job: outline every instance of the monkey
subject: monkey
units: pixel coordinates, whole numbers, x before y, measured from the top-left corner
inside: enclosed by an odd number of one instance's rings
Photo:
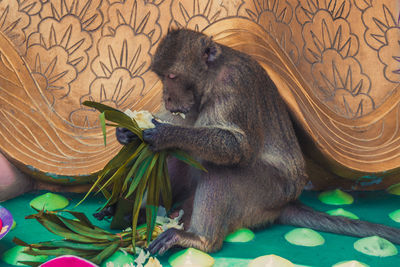
[[[288,110],[275,85],[264,69],[252,58],[248,55],[213,41],[211,37],[188,29],[169,30],[161,41],[155,52],[150,69],[159,77],[163,85],[163,103],[167,112],[185,114],[186,118],[173,123],[153,121],[156,127],[144,130],[143,138],[154,152],[169,149],[182,149],[200,161],[208,172],[193,169],[177,170],[170,177],[185,185],[175,192],[191,190],[183,203],[183,230],[168,229],[151,242],[148,249],[151,253],[161,255],[174,246],[197,248],[206,252],[214,252],[221,249],[225,236],[241,227],[258,228],[275,223],[311,228],[317,230],[362,237],[377,235],[399,244],[400,240],[400,229],[358,220],[335,216],[316,211],[300,203],[298,199],[308,179],[305,163]],[[119,143],[126,144],[135,138],[127,129],[117,128],[116,133]]]

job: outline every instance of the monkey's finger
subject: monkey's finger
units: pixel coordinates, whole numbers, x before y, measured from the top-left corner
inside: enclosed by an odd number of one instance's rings
[[[163,124],[163,123],[158,121],[158,120],[154,118],[153,117],[152,122],[156,127],[159,125]]]
[[[162,244],[159,239],[160,237],[159,235],[156,240],[152,241],[148,247],[148,251],[153,255],[157,254],[160,249],[161,249],[162,245]]]
[[[119,143],[123,144],[121,145],[126,145],[138,139],[137,135],[125,128],[117,127],[116,130],[116,137]]]
[[[171,241],[171,229],[169,229],[159,235],[149,246],[148,249],[149,250],[151,254],[156,254],[158,253],[160,255],[164,254],[165,251],[169,249],[173,245],[169,245],[167,249],[166,245]]]
[[[153,128],[151,129],[147,129],[143,131],[143,140],[147,143],[152,144],[153,142],[154,137],[155,133],[156,130]]]

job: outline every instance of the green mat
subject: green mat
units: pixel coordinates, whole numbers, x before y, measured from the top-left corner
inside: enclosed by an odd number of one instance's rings
[[[299,265],[322,267],[331,266],[339,261],[356,260],[372,266],[393,267],[400,266],[400,255],[383,258],[365,255],[355,250],[352,246],[358,238],[320,232],[325,239],[325,245],[314,247],[303,247],[292,245],[285,240],[284,235],[295,227],[290,226],[274,225],[263,230],[255,231],[256,235],[252,241],[245,243],[224,243],[222,251],[210,254],[217,260],[214,266],[246,266],[250,260],[262,255],[275,254],[285,258]],[[400,227],[400,223],[395,222],[389,218],[388,214],[400,208],[400,196],[392,195],[382,191],[376,192],[351,192],[355,202],[350,205],[335,206],[323,204],[319,201],[317,192],[306,191],[300,198],[304,203],[320,211],[327,211],[341,207],[355,214],[361,219],[396,227]],[[24,217],[35,212],[28,204],[33,198],[47,192],[36,192],[27,194],[0,204],[12,213],[17,224],[16,228],[0,241],[0,255],[8,249],[14,246],[12,240],[15,235],[24,241],[31,243],[59,238],[49,232],[34,220],[25,220]],[[105,202],[101,196],[89,198],[75,210],[85,212],[96,225],[108,229],[109,222],[104,221],[98,222],[90,215]],[[71,209],[83,196],[82,194],[64,194],[71,202],[67,208]],[[159,259],[163,266],[169,266],[167,261],[170,254],[180,250],[174,249]],[[11,266],[1,261],[0,266]],[[396,247],[400,250],[400,246]]]

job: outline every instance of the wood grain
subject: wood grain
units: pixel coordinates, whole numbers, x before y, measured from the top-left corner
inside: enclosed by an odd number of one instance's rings
[[[96,112],[81,105],[84,100],[92,100],[111,105],[119,109],[145,109],[155,112],[160,108],[161,84],[149,69],[154,51],[163,35],[172,27],[187,27],[213,36],[214,40],[252,55],[270,74],[309,142],[301,139],[305,155],[336,177],[352,178],[359,182],[373,174],[380,179],[390,175],[390,182],[399,181],[398,169],[400,165],[400,53],[400,7],[395,1],[335,0],[322,1],[312,0],[237,0],[233,1],[197,0],[69,0],[29,1],[7,0],[0,3],[0,116],[0,150],[12,160],[40,173],[73,176],[89,175],[98,171],[120,148],[113,135],[113,129],[108,129],[108,145],[104,148]]]

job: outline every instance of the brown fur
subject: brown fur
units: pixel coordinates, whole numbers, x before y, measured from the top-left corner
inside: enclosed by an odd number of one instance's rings
[[[184,220],[186,232],[171,230],[169,235],[165,234],[149,248],[154,252],[163,252],[173,245],[196,247],[205,251],[214,251],[220,249],[224,238],[230,232],[241,227],[253,227],[273,222],[279,216],[282,206],[298,197],[306,181],[305,165],[287,111],[273,83],[258,63],[245,54],[215,43],[208,37],[202,34],[187,30],[178,30],[168,34],[156,52],[152,68],[164,83],[163,95],[165,106],[169,111],[185,113],[187,118],[178,124],[158,124],[156,128],[145,131],[144,138],[150,143],[154,150],[177,148],[187,151],[202,162],[208,173],[192,171],[191,177],[179,177],[180,181],[197,177],[197,186],[193,198],[187,200]]]
[[[400,243],[400,230],[370,223],[331,216],[313,211],[295,202],[304,187],[307,178],[304,161],[286,108],[274,84],[261,66],[249,56],[213,42],[210,38],[200,33],[188,30],[177,30],[169,33],[161,42],[155,54],[152,70],[159,76],[163,83],[163,100],[168,111],[186,113],[186,120],[176,120],[172,123],[156,123],[156,127],[144,131],[143,137],[155,151],[172,148],[178,148],[188,152],[201,161],[208,172],[202,172],[176,165],[170,166],[172,185],[179,185],[179,189],[173,188],[174,194],[189,191],[189,196],[184,203],[184,230],[168,229],[149,245],[150,252],[162,254],[173,246],[193,247],[209,252],[219,250],[227,234],[241,227],[257,227],[276,222],[314,228],[320,230],[359,236],[367,236],[375,233],[394,242]]]

